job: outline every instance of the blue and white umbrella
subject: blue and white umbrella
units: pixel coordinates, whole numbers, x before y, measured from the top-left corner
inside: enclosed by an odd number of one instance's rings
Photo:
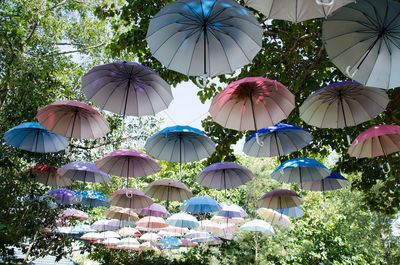
[[[302,128],[288,123],[278,123],[274,126],[273,126],[258,130],[258,131],[249,137],[244,146],[243,152],[251,156],[258,157],[272,157],[285,155],[299,150],[304,147],[308,145],[312,141],[312,137],[310,133]],[[258,144],[256,137],[256,133],[258,134],[260,142],[262,142],[262,145]]]
[[[49,131],[38,123],[36,122],[25,122],[9,130],[5,133],[3,137],[6,142],[16,148],[32,152],[43,153],[54,152],[58,152],[65,149],[69,144],[68,139],[64,137],[55,133]]]
[[[82,224],[84,225],[78,225],[71,227],[71,229],[69,233],[74,234],[79,234],[83,233],[96,232],[96,230],[90,227],[92,226],[88,225]]]
[[[207,213],[216,212],[222,209],[221,208],[221,207],[217,201],[210,197],[200,196],[196,197],[193,197],[186,201],[180,206],[180,210],[187,212],[196,213]]]
[[[228,218],[243,217],[247,217],[248,215],[244,209],[238,205],[234,204],[220,203],[221,209],[216,215]]]
[[[170,226],[172,226],[184,228],[191,228],[198,227],[200,224],[197,219],[197,218],[191,215],[184,213],[176,213],[178,214],[174,214],[168,218],[167,217],[166,223]]]
[[[297,218],[299,218],[304,216],[304,213],[301,207],[299,206],[296,207],[280,209],[274,209],[278,212],[282,214],[286,215],[290,217]]]
[[[105,195],[97,191],[91,190],[84,190],[77,193],[71,198],[71,202],[75,204],[79,204],[93,207],[104,206],[109,206],[109,204]]]

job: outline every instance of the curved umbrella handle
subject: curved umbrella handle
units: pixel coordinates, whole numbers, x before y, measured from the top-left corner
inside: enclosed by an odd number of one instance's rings
[[[133,194],[129,194],[128,191],[127,187],[126,190],[126,197],[128,198],[132,198],[133,196]]]
[[[387,169],[386,171],[384,166],[382,166],[383,170],[384,173],[387,174],[391,171],[391,168],[389,163],[388,162],[386,163]]]
[[[358,72],[359,69],[358,68],[352,73],[350,73],[350,70],[351,66],[349,66],[351,65],[347,66],[346,70],[346,74],[349,78],[353,79],[354,75]]]
[[[199,86],[201,88],[206,88],[210,83],[210,81],[208,77],[206,76],[197,76],[195,80],[196,80],[196,82]]]
[[[349,145],[351,145],[351,140],[349,135],[347,135],[347,140]]]
[[[333,5],[335,1],[336,0],[331,0],[330,2],[326,2],[326,3],[322,1],[318,0],[315,0],[315,2],[318,6],[319,5],[326,7],[329,7]]]
[[[354,142],[355,143],[350,145],[357,145],[359,142],[357,138],[356,138]]]
[[[259,146],[263,146],[264,143],[260,141],[258,133],[256,131],[256,141]]]

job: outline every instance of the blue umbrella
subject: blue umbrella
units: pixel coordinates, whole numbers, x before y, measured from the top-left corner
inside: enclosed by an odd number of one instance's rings
[[[300,184],[301,189],[303,186],[303,182],[313,181],[322,179],[330,175],[330,170],[326,168],[323,164],[313,159],[303,158],[299,158],[295,159],[289,160],[282,164],[272,172],[271,177],[276,180],[283,182],[296,183]]]
[[[243,208],[238,205],[234,204],[220,203],[221,209],[216,215],[228,218],[243,217],[247,217],[248,215]]]
[[[170,248],[180,248],[181,240],[175,237],[166,237],[161,240],[160,243],[164,245],[162,247],[163,249]]]
[[[338,173],[334,171],[332,171],[330,175],[327,177],[323,179],[314,181],[306,182],[303,184],[303,188],[312,191],[323,191],[321,192],[339,189],[347,187],[350,183],[348,180]]]
[[[67,189],[54,189],[50,191],[48,191],[45,195],[45,197],[49,197],[54,198],[54,199],[57,203],[64,204],[71,204],[71,199],[75,194],[75,192],[71,190]]]
[[[257,131],[260,141],[264,144],[259,145],[256,140],[256,133],[250,136],[250,137],[246,142],[243,149],[243,152],[251,156],[258,157],[272,157],[284,155],[288,154],[292,152],[297,151],[306,146],[312,141],[312,137],[310,133],[302,128],[288,123],[278,123],[274,126],[271,126]]]
[[[71,230],[69,232],[69,233],[74,234],[79,234],[83,233],[96,232],[96,230],[91,228],[90,225],[78,225],[71,227]]]
[[[14,147],[32,152],[44,153],[53,152],[57,152],[63,150],[67,147],[69,143],[67,138],[49,131],[36,122],[25,122],[9,130],[5,133],[3,137],[6,142]]]
[[[180,206],[180,210],[193,213],[205,213],[216,212],[222,209],[221,208],[221,207],[217,201],[212,198],[203,196],[198,196],[200,197],[193,197],[186,201]]]
[[[191,228],[198,227],[200,224],[197,219],[197,218],[191,215],[184,213],[176,213],[178,214],[174,214],[168,218],[167,217],[166,223],[171,226],[179,227],[184,228]]]
[[[215,143],[201,131],[195,128],[188,126],[171,126],[173,127],[168,127],[160,131],[153,135],[146,141],[145,148],[148,154],[160,160],[163,160],[171,162],[180,162],[180,173],[181,171],[181,163],[197,161],[210,156],[215,150]]]
[[[109,204],[105,195],[99,192],[92,190],[84,190],[75,194],[71,200],[74,204],[79,204],[93,207],[102,206],[109,206]]]
[[[282,214],[286,215],[290,217],[297,218],[303,217],[304,215],[304,213],[300,206],[295,207],[280,209],[276,209],[274,210]]]

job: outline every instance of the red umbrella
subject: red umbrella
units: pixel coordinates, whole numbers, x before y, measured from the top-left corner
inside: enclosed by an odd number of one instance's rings
[[[295,107],[295,97],[284,85],[279,82],[261,77],[247,77],[229,84],[225,89],[214,98],[210,107],[209,111],[214,121],[227,128],[241,131],[248,130],[257,130],[265,127],[272,126],[286,118]]]
[[[34,167],[27,170],[31,172],[32,172],[32,174],[36,176],[35,181],[42,183],[49,186],[59,187],[68,186],[72,184],[72,183],[71,179],[67,178],[64,177],[56,173],[58,168],[53,166],[47,165],[37,165]]]
[[[111,195],[108,199],[108,202],[113,205],[119,206],[125,208],[136,209],[140,209],[145,208],[153,204],[153,200],[149,197],[145,195],[142,191],[134,188],[126,188],[124,189],[118,190]]]
[[[41,125],[50,131],[68,137],[82,139],[93,139],[100,138],[106,135],[110,130],[108,121],[94,108],[84,103],[70,100],[71,101],[59,101],[46,106],[38,110],[36,117]]]

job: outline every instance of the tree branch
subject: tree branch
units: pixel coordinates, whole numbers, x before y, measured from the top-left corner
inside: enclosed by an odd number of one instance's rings
[[[130,139],[134,139],[136,137],[134,136],[129,136],[124,138],[112,141],[107,142],[99,145],[87,147],[83,146],[75,145],[71,143],[68,145],[74,148],[86,150],[89,150],[97,148],[111,144],[119,142]]]
[[[63,52],[57,53],[48,54],[38,55],[33,56],[35,57],[49,57],[63,55],[67,54],[78,53],[84,51],[98,48],[103,46],[107,44],[106,43],[102,43],[102,44],[97,45],[83,48],[75,50]]]

